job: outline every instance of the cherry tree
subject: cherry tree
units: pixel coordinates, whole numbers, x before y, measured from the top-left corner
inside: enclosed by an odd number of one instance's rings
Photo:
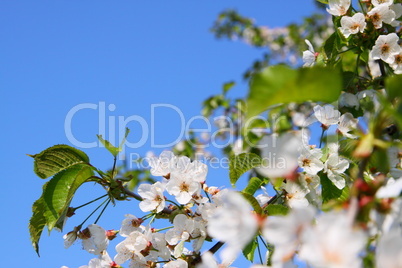
[[[34,155],[34,172],[42,179],[52,178],[44,184],[42,196],[34,202],[29,228],[34,249],[39,252],[39,240],[45,227],[50,231],[56,229],[64,231],[64,244],[67,249],[77,240],[94,257],[81,267],[101,268],[114,267],[229,267],[242,254],[253,267],[296,267],[303,264],[312,267],[402,267],[402,178],[400,130],[402,123],[402,51],[400,43],[402,4],[400,0],[327,0],[320,0],[321,11],[298,25],[294,24],[281,28],[271,28],[256,25],[254,21],[231,10],[221,13],[212,28],[217,37],[241,40],[252,46],[266,49],[262,59],[257,61],[245,72],[244,77],[250,84],[246,98],[232,99],[227,95],[235,83],[224,83],[221,93],[204,100],[203,116],[221,115],[222,120],[215,121],[218,130],[213,139],[235,138],[220,154],[229,158],[228,188],[208,176],[208,162],[199,157],[208,154],[202,147],[213,138],[194,135],[156,156],[145,156],[150,168],[137,170],[136,179],[129,172],[119,168],[117,160],[130,130],[118,147],[97,136],[114,158],[111,170],[105,171],[92,165],[87,153],[67,145],[56,145]],[[76,190],[88,181],[98,184],[105,190],[105,195],[89,203],[105,198],[102,204],[72,230],[62,230],[66,222],[80,208],[70,206]],[[144,215],[125,215],[120,226],[100,226],[90,218],[97,210],[110,204],[129,201],[139,207]],[[115,256],[110,256],[109,242],[119,238]],[[154,227],[156,221],[165,226],[158,229]],[[238,181],[245,181],[246,186],[240,189]]]

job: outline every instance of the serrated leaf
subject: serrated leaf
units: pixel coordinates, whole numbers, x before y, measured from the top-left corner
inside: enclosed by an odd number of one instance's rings
[[[29,226],[30,238],[33,246],[37,254],[39,255],[39,241],[43,230],[46,225],[46,219],[43,213],[45,209],[42,198],[41,198],[34,202],[32,209],[33,215],[31,218],[29,222]]]
[[[241,191],[243,192],[252,195],[260,188],[263,183],[263,180],[260,178],[256,177],[252,177],[249,181],[246,187]]]
[[[326,203],[331,200],[345,201],[348,199],[349,195],[349,189],[346,185],[342,190],[336,187],[327,177],[328,176],[322,175],[324,176],[320,176],[320,179],[322,187],[322,193],[323,203]]]
[[[32,156],[34,159],[34,171],[40,178],[45,179],[61,171],[76,165],[85,163],[89,163],[89,159],[87,155],[82,151],[67,145],[56,145],[45,150],[38,154]]]
[[[262,212],[261,206],[260,206],[258,202],[253,195],[247,194],[249,193],[240,192],[242,195],[249,203],[252,207],[254,211],[258,214],[261,214]]]
[[[248,119],[257,115],[275,105],[293,102],[320,101],[329,103],[337,100],[342,89],[342,78],[338,69],[317,66],[309,68],[292,69],[283,65],[277,65],[266,68],[261,72],[254,75],[251,80],[249,93],[247,101],[247,111],[246,118]]]
[[[256,248],[257,248],[258,244],[258,242],[256,238],[254,237],[252,241],[250,241],[242,251],[245,258],[251,262],[253,262]]]
[[[93,175],[92,168],[86,165],[76,165],[57,174],[47,183],[43,191],[43,197],[45,208],[45,215],[49,232],[53,229],[56,223],[64,213],[68,207],[77,189],[89,178]]]
[[[231,156],[229,160],[229,173],[230,181],[232,185],[235,185],[240,176],[249,170],[260,165],[261,165],[261,159],[257,154],[251,153],[241,153],[243,154],[235,155]]]
[[[39,249],[38,244],[41,234],[45,226],[47,226],[49,233],[56,225],[61,231],[64,225],[67,210],[76,191],[85,181],[93,175],[93,169],[85,164],[81,164],[62,171],[57,174],[48,182],[44,186],[42,196],[33,204],[33,214],[30,220],[29,228],[32,242],[35,250],[38,252]]]
[[[269,216],[276,216],[278,215],[283,216],[287,215],[289,211],[289,207],[279,204],[270,204],[265,207],[264,209],[264,213]]]

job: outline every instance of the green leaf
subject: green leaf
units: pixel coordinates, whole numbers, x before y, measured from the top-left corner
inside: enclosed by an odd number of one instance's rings
[[[98,139],[107,150],[115,157],[117,156],[120,151],[120,149],[111,144],[108,140],[103,139],[102,135],[96,135]]]
[[[225,94],[234,86],[235,86],[236,83],[233,81],[229,81],[231,82],[228,82],[224,84],[223,84],[222,88],[223,90],[223,94]]]
[[[388,95],[389,100],[393,101],[396,98],[402,99],[402,75],[394,75],[386,78],[385,82],[386,88]]]
[[[274,216],[278,215],[283,216],[287,215],[289,211],[289,207],[279,204],[270,204],[264,209],[264,213],[269,216]]]
[[[119,147],[116,147],[109,142],[108,140],[103,139],[102,135],[96,135],[98,139],[113,156],[116,157],[122,150],[123,146],[130,131],[127,127],[125,130],[125,135],[120,144]]]
[[[252,195],[260,188],[263,183],[263,180],[257,177],[252,177],[249,181],[247,186],[241,191],[243,192]]]
[[[249,193],[240,192],[244,198],[248,201],[254,210],[257,214],[261,214],[262,212],[262,210],[258,202],[253,195],[247,194]]]
[[[342,190],[336,187],[327,177],[328,176],[322,175],[324,176],[320,176],[320,179],[322,187],[322,193],[323,203],[326,203],[331,200],[345,201],[348,199],[349,195],[349,189],[346,185]]]
[[[315,0],[317,1],[324,4],[328,4],[328,0]]]
[[[337,52],[336,42],[338,37],[338,35],[336,31],[325,41],[324,47],[324,51],[328,59],[331,59],[333,54]]]
[[[86,165],[76,165],[57,174],[49,181],[44,189],[43,193],[43,197],[44,203],[46,207],[45,214],[47,222],[47,226],[50,232],[52,230],[56,223],[68,208],[75,193],[78,188],[89,178],[93,175],[93,169]]]
[[[34,171],[40,178],[44,179],[49,177],[61,171],[76,165],[85,163],[89,163],[89,159],[87,155],[82,151],[67,145],[56,145],[45,150],[38,154],[32,156],[34,159]]]
[[[45,209],[42,198],[41,198],[34,202],[32,209],[33,215],[31,218],[29,222],[29,226],[30,238],[33,246],[37,254],[39,255],[39,241],[43,230],[46,224],[46,219],[43,213]]]
[[[229,160],[229,171],[230,181],[233,186],[234,186],[237,181],[242,174],[251,169],[260,165],[261,165],[261,158],[257,155],[253,153],[241,153],[243,154],[235,155],[231,156]]]
[[[342,78],[339,70],[331,68],[317,66],[309,68],[292,69],[283,65],[279,65],[266,68],[262,72],[255,74],[251,80],[249,95],[247,101],[247,105],[248,109],[246,117],[248,119],[261,113],[274,105],[293,102],[320,101],[329,103],[337,100],[342,89]]]
[[[79,187],[93,175],[93,168],[84,164],[81,164],[62,171],[57,174],[48,182],[44,186],[42,196],[33,204],[33,214],[30,221],[29,228],[32,242],[35,249],[38,253],[38,245],[39,239],[44,227],[47,226],[49,232],[57,225],[58,228],[62,230],[65,220],[67,210],[76,191]]]
[[[255,253],[255,251],[258,245],[258,241],[257,240],[255,236],[252,241],[251,240],[243,250],[243,254],[245,258],[251,262],[253,262]]]

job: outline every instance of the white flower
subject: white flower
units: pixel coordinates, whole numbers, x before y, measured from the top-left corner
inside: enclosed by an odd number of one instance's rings
[[[179,243],[181,241],[185,241],[189,239],[190,238],[190,234],[194,229],[194,220],[187,217],[187,216],[183,214],[179,214],[174,218],[173,222],[174,228],[167,231],[165,235],[165,238],[169,245],[175,245]]]
[[[186,204],[190,202],[193,197],[193,195],[197,195],[201,190],[201,186],[199,182],[195,181],[191,175],[184,173],[174,171],[171,174],[169,182],[166,185],[166,189],[169,194],[173,195],[180,204]]]
[[[271,198],[272,200],[272,196],[269,195],[266,188],[263,186],[259,187],[262,189],[263,193],[258,195],[255,197],[259,204],[261,206],[265,205]]]
[[[334,108],[334,106],[328,104],[323,106],[317,105],[313,108],[314,112],[314,115],[321,124],[325,126],[333,125],[338,123],[340,118],[340,112]]]
[[[310,192],[309,189],[298,184],[290,181],[287,181],[287,183],[284,183],[283,188],[285,191],[285,199],[290,208],[296,208],[307,207],[309,203],[305,196]]]
[[[146,234],[140,233],[142,232],[136,231],[132,232],[125,240],[116,245],[116,251],[117,253],[113,260],[118,264],[122,264],[128,260],[131,260],[132,263],[141,262],[143,263],[146,262],[144,257],[141,252],[145,251],[145,250],[150,248],[152,244],[150,241],[151,239],[149,229]]]
[[[350,6],[351,2],[350,0],[328,0],[329,8],[326,9],[329,14],[336,16],[340,16],[345,15],[348,10]]]
[[[313,267],[340,268],[348,267],[349,268],[361,268],[361,259],[359,255],[366,245],[367,237],[365,233],[359,229],[354,228],[349,215],[345,213],[333,212],[325,214],[321,215],[317,221],[316,226],[305,229],[302,238],[302,245],[299,252],[299,257]]]
[[[278,134],[274,134],[263,137],[259,142],[258,147],[261,151],[261,156],[263,163],[261,166],[256,168],[259,173],[271,179],[282,177],[290,174],[296,170],[298,166],[298,158],[299,154],[298,150],[303,144],[302,136],[302,132],[288,132],[279,136]]]
[[[163,176],[165,177],[169,175],[176,160],[176,156],[170,151],[164,151],[160,154],[159,158],[155,157],[150,157],[148,160],[149,164],[151,167],[151,174],[155,176]]]
[[[373,47],[371,52],[373,60],[374,59],[380,59],[390,64],[394,62],[394,56],[400,53],[401,49],[398,43],[399,39],[399,37],[395,34],[397,33],[391,33],[387,35],[380,35],[377,39],[374,46]]]
[[[402,74],[402,51],[398,54],[394,55],[394,58],[391,64],[390,65],[392,69],[393,69],[395,74]]]
[[[395,19],[396,15],[394,11],[390,9],[388,5],[386,4],[382,4],[377,6],[367,13],[367,14],[370,18],[375,28],[378,29],[382,27],[382,23],[385,22],[383,23],[391,24]]]
[[[299,245],[300,236],[304,228],[310,225],[314,217],[314,211],[310,206],[309,208],[297,209],[293,209],[287,216],[271,216],[266,219],[262,228],[262,232],[264,237],[267,241],[275,246],[275,248],[272,259],[274,263],[283,263],[291,260]]]
[[[360,13],[356,13],[351,17],[347,16],[343,16],[341,19],[341,27],[339,27],[340,32],[347,38],[352,34],[355,34],[359,32],[363,33],[366,26],[365,18],[364,14]]]
[[[69,232],[63,236],[64,242],[64,248],[68,248],[75,242],[78,237],[79,232],[80,228],[78,227],[74,227],[74,230],[70,232]]]
[[[357,128],[358,119],[353,117],[353,115],[349,113],[345,113],[340,117],[340,121],[338,127],[338,131],[344,136],[352,139],[356,138],[356,136],[349,133],[347,133]]]
[[[227,245],[221,253],[221,258],[224,263],[231,263],[238,255],[241,251],[253,237],[258,227],[257,221],[251,212],[250,207],[246,200],[237,192],[227,192],[223,197],[224,205],[217,208],[212,218],[210,218],[207,228],[209,235],[218,240],[226,243]]]
[[[90,260],[88,265],[82,266],[79,268],[109,268],[116,267],[115,264],[110,257],[107,252],[102,252],[99,258],[95,258]]]
[[[157,182],[152,185],[146,184],[142,184],[138,187],[138,191],[139,195],[144,199],[139,204],[140,209],[144,212],[146,212],[156,210],[157,213],[161,212],[164,209],[165,205],[165,198],[163,194],[164,189],[164,185],[163,185],[159,182]]]
[[[152,240],[151,238],[152,247],[156,250],[152,250],[150,251],[151,255],[152,253],[156,254],[156,260],[158,256],[159,257],[165,260],[169,259],[170,257],[170,251],[168,247],[167,246],[166,238],[164,233],[152,233]]]
[[[178,259],[174,261],[171,261],[167,263],[162,267],[164,268],[186,268],[188,267],[188,263],[184,260],[182,259]]]
[[[128,237],[132,232],[137,231],[143,231],[144,229],[144,227],[140,225],[143,221],[143,220],[138,218],[133,215],[129,214],[126,214],[125,217],[126,217],[122,222],[121,228],[120,229],[119,234],[124,237]]]
[[[317,57],[317,55],[310,41],[306,39],[305,41],[309,48],[310,49],[303,52],[303,56],[302,58],[304,63],[303,67],[310,67],[314,65]]]
[[[326,162],[325,161],[324,172],[326,172],[327,173],[328,179],[332,181],[335,186],[339,189],[343,189],[345,186],[345,178],[341,175],[347,170],[349,166],[349,162],[345,159],[342,158],[338,155],[334,153],[330,154]]]
[[[315,148],[307,150],[303,150],[301,155],[299,156],[298,161],[300,167],[303,168],[306,173],[311,175],[315,175],[324,168],[324,164],[323,163],[320,159],[323,155],[321,149]]]
[[[371,2],[373,5],[374,6],[378,6],[382,4],[389,6],[392,5],[394,0],[371,0]]]
[[[360,108],[359,107],[359,102],[356,95],[349,93],[343,92],[340,96],[338,102],[340,107],[353,107],[356,109]],[[376,62],[377,66],[379,65]]]
[[[370,76],[371,74],[372,78],[381,77],[382,74],[381,71],[379,63],[378,64],[377,60],[373,59],[373,56],[371,52],[369,54],[368,61],[368,65],[370,73]]]
[[[379,240],[378,245],[376,251],[376,267],[398,268],[402,267],[402,239],[401,234],[399,230],[392,230],[382,236]]]
[[[82,244],[84,249],[90,253],[97,255],[101,254],[107,247],[109,243],[109,240],[107,236],[106,230],[101,227],[101,226],[94,224],[90,224],[87,228],[80,232],[80,235],[79,235],[82,240]]]
[[[197,264],[196,268],[224,268],[229,267],[231,263],[226,263],[218,264],[218,263],[214,256],[211,252],[207,251],[201,255],[202,261],[201,263]]]
[[[395,198],[399,196],[402,191],[402,179],[397,179],[389,178],[386,185],[381,187],[376,193],[376,197],[379,198]]]

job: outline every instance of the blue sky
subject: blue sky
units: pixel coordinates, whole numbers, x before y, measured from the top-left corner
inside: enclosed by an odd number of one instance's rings
[[[71,268],[86,264],[92,256],[82,250],[76,245],[66,251],[63,247],[62,234],[55,232],[49,237],[44,233],[41,240],[41,258],[38,258],[31,246],[27,227],[31,212],[31,205],[40,195],[43,181],[34,175],[32,159],[25,155],[38,153],[44,149],[56,144],[71,144],[66,135],[64,125],[66,116],[71,109],[81,104],[98,105],[96,109],[81,110],[73,117],[72,130],[76,138],[83,142],[95,141],[99,128],[99,104],[114,105],[115,109],[105,111],[106,118],[139,116],[149,123],[151,119],[151,105],[163,103],[175,105],[183,112],[186,120],[199,114],[202,101],[211,95],[220,92],[222,83],[232,80],[239,82],[231,94],[235,96],[245,96],[247,85],[241,80],[241,75],[262,52],[239,42],[216,40],[209,30],[219,12],[227,8],[235,8],[243,15],[255,18],[258,24],[276,27],[299,21],[315,9],[313,1],[290,0],[286,1],[115,1],[19,1],[3,0],[0,12],[0,33],[3,38],[0,44],[0,85],[3,102],[1,106],[3,189],[1,197],[1,206],[3,238],[0,247],[6,263],[20,267],[59,267],[65,264]],[[177,139],[178,114],[170,109],[161,109],[156,112],[155,133],[156,142],[168,142]],[[124,202],[107,211],[106,217],[99,222],[107,228],[118,228],[124,214],[137,212],[135,202]],[[93,164],[104,169],[110,168],[112,164],[111,156],[102,148],[83,149],[89,156]],[[102,194],[98,187],[88,185],[78,192],[77,205]],[[136,143],[141,136],[140,125],[134,122],[129,125],[132,131],[129,140]],[[151,149],[149,139],[142,147],[126,152],[144,154]],[[72,218],[65,231],[79,223],[86,214],[82,214],[76,219]],[[210,172],[210,184],[219,183]],[[227,174],[225,170],[215,174]]]

